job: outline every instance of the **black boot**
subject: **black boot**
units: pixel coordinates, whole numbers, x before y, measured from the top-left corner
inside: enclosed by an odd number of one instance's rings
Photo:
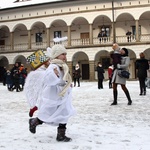
[[[112,104],[110,105],[117,105],[117,94],[118,96],[117,90],[114,90],[113,92],[114,100]]]
[[[57,141],[70,142],[72,139],[66,136],[65,135],[66,128],[59,128],[58,126],[57,131],[57,135],[56,139]]]
[[[35,134],[36,132],[36,126],[42,124],[43,122],[37,118],[33,118],[29,119],[29,129],[31,133]]]
[[[132,103],[132,102],[129,92],[127,91],[129,90],[125,91],[126,96],[128,100],[128,105],[131,105]]]

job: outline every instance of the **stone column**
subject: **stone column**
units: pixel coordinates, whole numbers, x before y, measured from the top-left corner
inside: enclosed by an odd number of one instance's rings
[[[69,68],[69,71],[72,78],[72,70],[73,72],[72,66],[72,62],[70,61],[68,61],[67,64]]]
[[[10,40],[11,50],[14,50],[14,32],[11,32],[10,35]]]
[[[71,26],[68,26],[68,46],[71,46]]]
[[[94,61],[89,61],[89,79],[90,81],[94,81],[95,79],[95,70]]]
[[[28,49],[31,49],[31,30],[28,30]]]
[[[89,31],[90,34],[89,40],[90,38],[90,44],[93,44],[93,25],[91,23],[89,26],[90,32]]]
[[[116,43],[116,33],[115,26],[115,22],[112,22],[112,36],[113,40],[112,38],[113,43]]]
[[[139,22],[140,21],[136,20],[136,42],[137,42],[141,41],[139,39]]]
[[[46,30],[47,36],[47,47],[50,47],[50,28],[47,28],[47,32]]]

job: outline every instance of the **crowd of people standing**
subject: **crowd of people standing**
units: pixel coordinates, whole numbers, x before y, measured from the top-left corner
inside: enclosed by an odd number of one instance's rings
[[[16,92],[18,92],[22,91],[24,87],[25,81],[27,74],[27,69],[26,67],[25,69],[23,64],[18,65],[20,64],[16,62],[13,67],[9,70],[5,69],[5,71],[3,75],[3,84],[4,86],[7,85],[7,89],[10,91],[16,90]]]

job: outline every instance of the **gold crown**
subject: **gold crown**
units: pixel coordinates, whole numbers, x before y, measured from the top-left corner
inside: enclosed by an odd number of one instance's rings
[[[47,57],[43,51],[44,50],[37,50],[37,51],[33,53],[29,56],[28,55],[27,60],[31,65],[33,69],[37,69],[38,68],[46,62],[47,62],[49,58]]]

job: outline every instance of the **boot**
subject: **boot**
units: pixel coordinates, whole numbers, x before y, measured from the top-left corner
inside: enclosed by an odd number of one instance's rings
[[[31,133],[35,134],[36,132],[36,126],[43,123],[42,121],[37,118],[31,118],[33,119],[29,119],[29,129]]]
[[[110,105],[117,105],[117,94],[118,96],[117,90],[114,90],[113,92],[114,100],[112,104]]]
[[[129,90],[125,91],[125,94],[128,100],[128,105],[131,105],[132,103],[132,99],[131,101],[130,95],[128,91]]]
[[[58,131],[56,139],[58,141],[68,142],[72,140],[72,139],[66,136],[65,135],[66,128],[62,128],[62,129],[58,127],[57,130]]]

